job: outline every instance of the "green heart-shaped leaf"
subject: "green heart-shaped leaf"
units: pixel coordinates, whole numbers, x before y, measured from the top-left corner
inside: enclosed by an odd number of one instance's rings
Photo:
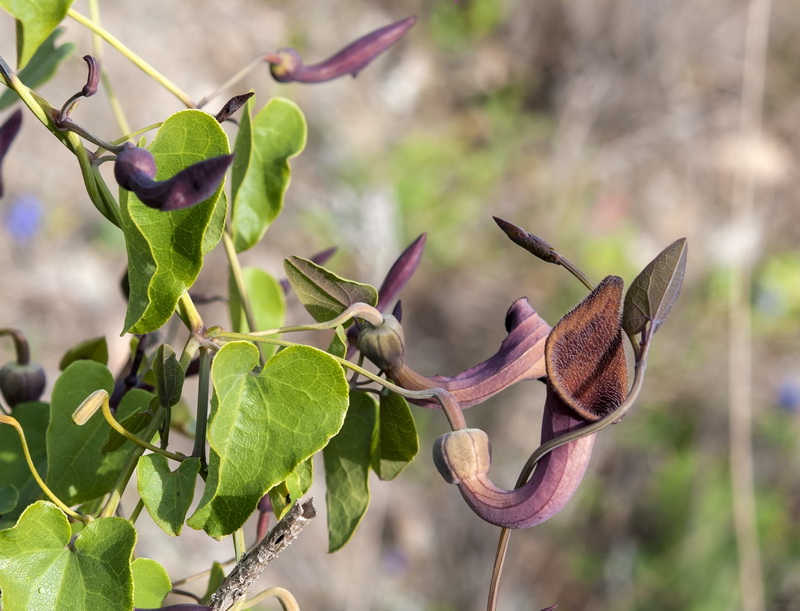
[[[216,244],[221,237],[224,224],[226,200],[221,196],[221,185],[214,195],[197,205],[184,209],[166,212],[144,206],[130,191],[120,189],[120,201],[123,232],[125,236],[129,264],[128,277],[130,290],[125,330],[130,333],[146,333],[160,328],[171,316],[181,295],[192,286],[202,268],[203,258]],[[165,180],[194,163],[228,153],[228,142],[226,134],[212,116],[198,110],[186,110],[174,114],[165,121],[149,149],[155,159],[157,170],[156,180]]]
[[[283,98],[272,98],[252,120],[251,115],[255,102],[254,96],[248,102],[242,116],[235,146],[236,155],[232,177],[232,189],[233,197],[231,225],[236,252],[247,250],[259,242],[270,225],[282,210],[285,191],[288,187],[291,175],[289,160],[300,153],[305,146],[307,129],[304,117],[297,105]]]
[[[14,527],[0,532],[0,584],[2,608],[8,611],[19,611],[39,609],[131,609],[133,605],[133,584],[130,564],[137,533],[129,520],[113,517],[97,519],[85,526],[72,542],[70,524],[61,510],[49,502],[40,501],[25,509]]]
[[[67,351],[62,358],[59,364],[59,368],[62,372],[73,362],[79,360],[91,360],[106,365],[108,361],[108,349],[106,340],[104,336],[98,337],[83,341]]]
[[[327,490],[326,497],[329,537],[329,552],[335,552],[347,543],[352,536],[366,512],[370,498],[368,478],[371,450],[371,443],[377,419],[377,403],[371,395],[361,392],[352,392],[350,396],[350,404],[345,421],[340,431],[323,450]]]
[[[146,509],[158,526],[169,535],[176,536],[180,534],[185,518],[194,496],[195,483],[200,467],[200,458],[190,458],[183,461],[174,472],[170,471],[168,460],[165,456],[158,454],[147,454],[140,459],[137,466],[138,490]]]
[[[299,464],[324,447],[341,426],[347,409],[348,386],[342,368],[333,358],[321,351],[307,346],[295,346],[284,349],[269,360],[259,374],[252,372],[259,359],[258,349],[248,342],[233,342],[224,346],[215,356],[212,367],[214,393],[208,435],[210,448],[208,480],[199,507],[186,523],[193,528],[203,529],[213,537],[222,537],[240,528],[266,492],[287,478]]]

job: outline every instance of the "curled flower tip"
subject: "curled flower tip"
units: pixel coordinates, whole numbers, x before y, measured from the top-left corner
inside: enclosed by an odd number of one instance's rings
[[[92,55],[87,55],[83,57],[88,66],[88,72],[87,81],[81,92],[82,96],[86,97],[90,97],[96,93],[97,91],[100,78],[100,70],[98,61]]]
[[[22,118],[22,111],[18,108],[6,121],[0,128],[0,171],[2,168],[2,163],[13,141],[18,133],[21,126]],[[4,185],[2,177],[2,173],[0,173],[0,197],[2,197],[4,190]]]
[[[627,394],[627,369],[621,324],[621,314],[623,282],[620,277],[608,276],[575,308],[561,319],[550,332],[545,348],[545,361],[549,383],[565,404],[586,420],[595,421],[610,413],[623,402]]]
[[[127,146],[118,154],[114,170],[117,183],[124,189],[132,191],[146,206],[164,211],[183,209],[199,203],[210,197],[218,189],[233,158],[233,155],[222,155],[196,163],[186,168],[167,180],[155,181],[156,169],[155,160],[150,152],[139,147]]]
[[[496,223],[513,242],[526,250],[538,258],[550,263],[556,263],[561,259],[551,245],[541,238],[528,232],[516,225],[499,217],[492,216]]]
[[[296,50],[289,48],[266,54],[263,59],[270,64],[270,70],[274,79],[279,82],[295,82],[312,83],[328,81],[349,74],[355,76],[371,62],[401,38],[416,22],[416,17],[412,16],[374,31],[358,39],[329,58],[317,64],[306,66]]]
[[[248,92],[248,93],[235,96],[226,102],[226,103],[215,116],[215,118],[220,124],[229,118],[245,104],[254,94],[254,92]]]

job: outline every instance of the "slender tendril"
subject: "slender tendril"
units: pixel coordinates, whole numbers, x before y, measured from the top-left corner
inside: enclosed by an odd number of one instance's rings
[[[28,466],[34,479],[50,500],[60,508],[65,514],[74,519],[87,524],[92,518],[82,516],[71,509],[46,485],[44,481],[38,473],[32,459],[22,427],[16,419],[10,416],[0,415],[0,423],[4,423],[10,425],[16,430],[21,442],[24,455]]]

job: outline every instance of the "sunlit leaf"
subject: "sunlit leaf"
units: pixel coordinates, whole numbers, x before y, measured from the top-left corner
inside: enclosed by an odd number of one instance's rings
[[[91,360],[106,365],[108,361],[108,349],[106,340],[104,336],[89,339],[81,342],[66,352],[59,363],[59,367],[61,371],[65,370],[72,362],[79,360]]]
[[[311,458],[299,464],[297,468],[291,473],[287,479],[268,491],[274,514],[278,520],[282,519],[296,501],[306,494],[313,482],[313,462]]]
[[[157,608],[161,606],[167,594],[173,587],[164,567],[154,560],[140,557],[135,559],[131,565],[134,595],[134,606],[138,608]]]
[[[186,523],[193,528],[203,529],[212,536],[219,537],[229,534],[241,527],[266,492],[287,478],[300,464],[322,448],[341,427],[347,407],[348,388],[342,368],[328,354],[307,346],[293,346],[278,352],[257,375],[253,371],[259,360],[258,350],[249,342],[231,342],[221,348],[214,358],[212,369],[214,392],[208,435],[209,445],[209,473],[204,494],[197,509]]]
[[[0,0],[0,6],[10,13],[17,21],[17,69],[22,69],[32,58],[38,49],[47,39],[65,17],[73,0]]]
[[[273,98],[251,120],[250,115],[255,102],[251,97],[243,114],[235,147],[236,155],[233,174],[231,227],[237,252],[247,250],[260,241],[269,226],[281,211],[285,192],[289,184],[291,173],[288,160],[300,153],[305,146],[307,129],[304,117],[297,105],[283,98]]]
[[[108,609],[112,600],[115,609],[130,609],[133,605],[133,583],[130,565],[137,532],[128,520],[114,517],[96,519],[84,527],[72,542],[69,522],[61,510],[49,502],[39,501],[26,509],[14,527],[0,532],[0,584],[2,608],[7,611],[17,611],[53,609]]]
[[[372,286],[344,279],[321,266],[296,256],[290,256],[284,262],[284,268],[292,288],[311,316],[319,322],[328,321],[340,314],[352,304],[360,302],[375,306],[378,298],[377,290]]]
[[[19,71],[17,75],[23,83],[31,89],[35,89],[49,80],[54,74],[59,65],[74,52],[76,45],[70,42],[56,46],[56,39],[64,32],[63,28],[56,28],[36,51],[25,68]],[[0,110],[4,109],[20,99],[15,91],[9,89],[0,96]]]
[[[143,333],[159,329],[171,316],[182,293],[195,282],[203,263],[203,256],[211,250],[221,236],[225,213],[217,209],[225,205],[225,199],[220,196],[222,184],[216,193],[203,202],[186,209],[164,212],[144,206],[130,191],[120,189],[120,201],[123,231],[125,235],[129,265],[128,277],[130,290],[125,330],[131,333]],[[165,180],[194,163],[229,153],[227,135],[212,116],[197,110],[177,112],[165,121],[149,149],[155,159],[157,170],[156,180]]]
[[[180,463],[175,472],[171,471],[167,458],[159,454],[149,454],[140,458],[137,469],[139,494],[147,510],[157,525],[169,535],[176,536],[180,534],[186,515],[193,499],[196,478],[200,468],[200,458],[189,458]]]
[[[393,480],[413,459],[419,451],[419,443],[415,423],[407,402],[403,397],[395,393],[389,393],[381,396],[379,408],[378,421],[373,442],[373,446],[371,464],[373,469],[381,480]]]
[[[370,394],[354,391],[350,396],[350,404],[344,424],[339,432],[323,450],[327,490],[326,497],[329,538],[329,552],[335,552],[348,542],[357,528],[367,509],[369,502],[368,474],[369,470],[372,438],[376,424],[377,410],[377,402]]]
[[[650,335],[654,334],[666,319],[680,292],[684,276],[687,256],[687,242],[685,238],[681,238],[670,245],[648,264],[632,283],[625,296],[623,314],[623,327],[628,334],[634,335],[644,331],[647,324],[651,323]]]
[[[19,436],[11,426],[0,425],[0,487],[12,487],[17,491],[18,497],[14,507],[1,512],[3,520],[15,520],[27,506],[42,495],[41,489],[33,477],[26,462]],[[39,474],[44,477],[47,470],[45,435],[49,421],[49,406],[44,403],[26,403],[18,406],[14,413],[14,417],[23,428],[33,462]]]
[[[95,498],[111,490],[134,442],[126,441],[118,450],[104,455],[101,450],[107,439],[110,426],[99,412],[79,427],[72,420],[73,411],[93,392],[102,388],[110,393],[113,387],[113,377],[106,367],[96,362],[83,360],[74,362],[61,374],[54,386],[50,408],[50,422],[47,429],[46,440],[48,465],[46,483],[64,502],[71,505]],[[134,413],[146,409],[153,395],[141,389],[134,389],[125,394],[116,413],[117,420],[121,420]]]

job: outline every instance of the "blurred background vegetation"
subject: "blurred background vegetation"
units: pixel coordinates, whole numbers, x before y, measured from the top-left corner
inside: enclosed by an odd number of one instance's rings
[[[734,0],[429,0],[141,1],[101,3],[101,18],[108,29],[198,100],[258,54],[293,45],[312,63],[374,28],[415,13],[420,20],[402,42],[358,77],[317,86],[277,86],[263,68],[207,106],[214,112],[231,95],[255,88],[260,103],[278,94],[299,102],[311,128],[307,151],[297,159],[284,213],[261,244],[243,258],[281,277],[281,257],[340,247],[329,266],[354,279],[377,283],[404,246],[422,232],[429,233],[425,258],[402,299],[410,362],[419,372],[453,374],[493,354],[502,339],[504,312],[516,297],[526,296],[551,325],[586,292],[563,270],[538,262],[507,240],[490,219],[500,215],[547,239],[596,281],[613,272],[630,281],[647,261],[678,236],[689,238],[689,263],[682,296],[654,344],[642,399],[621,424],[602,432],[583,485],[564,513],[533,529],[514,533],[501,592],[501,609],[627,610],[797,609],[800,605],[800,420],[800,270],[797,155],[800,77],[797,49],[800,16],[795,3]],[[324,513],[261,579],[291,589],[304,609],[447,611],[484,608],[498,530],[475,517],[432,467],[429,446],[447,427],[441,414],[417,410],[423,448],[419,459],[393,484],[374,481],[372,506],[354,539],[341,553],[327,555]],[[125,307],[117,286],[125,263],[122,237],[97,214],[82,191],[76,162],[28,115],[5,169],[6,195],[0,204],[0,320],[29,334],[36,359],[48,366],[53,380],[62,352],[84,338],[105,334],[112,345],[112,367],[124,363],[128,339],[119,337]],[[543,387],[528,381],[467,412],[468,423],[486,429],[494,443],[494,481],[510,486],[538,439]],[[132,127],[143,127],[181,109],[178,103],[108,47],[102,59]],[[138,553],[164,562],[174,580],[230,556],[230,544],[211,545],[194,532],[173,541],[151,526],[145,514]],[[763,575],[763,603],[743,602],[734,507],[747,507],[748,487],[732,487],[731,448],[752,468],[758,547],[744,542],[745,561],[760,570],[743,574],[756,595]],[[82,87],[91,37],[69,21],[62,39],[77,41],[77,51],[41,93],[56,103]],[[99,96],[83,102],[73,118],[108,139],[120,135],[105,101]],[[204,293],[225,293],[225,259],[214,252],[196,288]],[[13,59],[13,22],[0,19],[0,54]],[[758,58],[759,6],[769,18],[767,56]],[[203,313],[210,324],[226,324],[224,306],[210,305]],[[750,74],[752,101],[743,103],[743,74]],[[292,301],[292,320],[308,319]],[[317,505],[323,507],[324,487],[316,487]],[[743,400],[744,409],[730,408],[731,398]]]

